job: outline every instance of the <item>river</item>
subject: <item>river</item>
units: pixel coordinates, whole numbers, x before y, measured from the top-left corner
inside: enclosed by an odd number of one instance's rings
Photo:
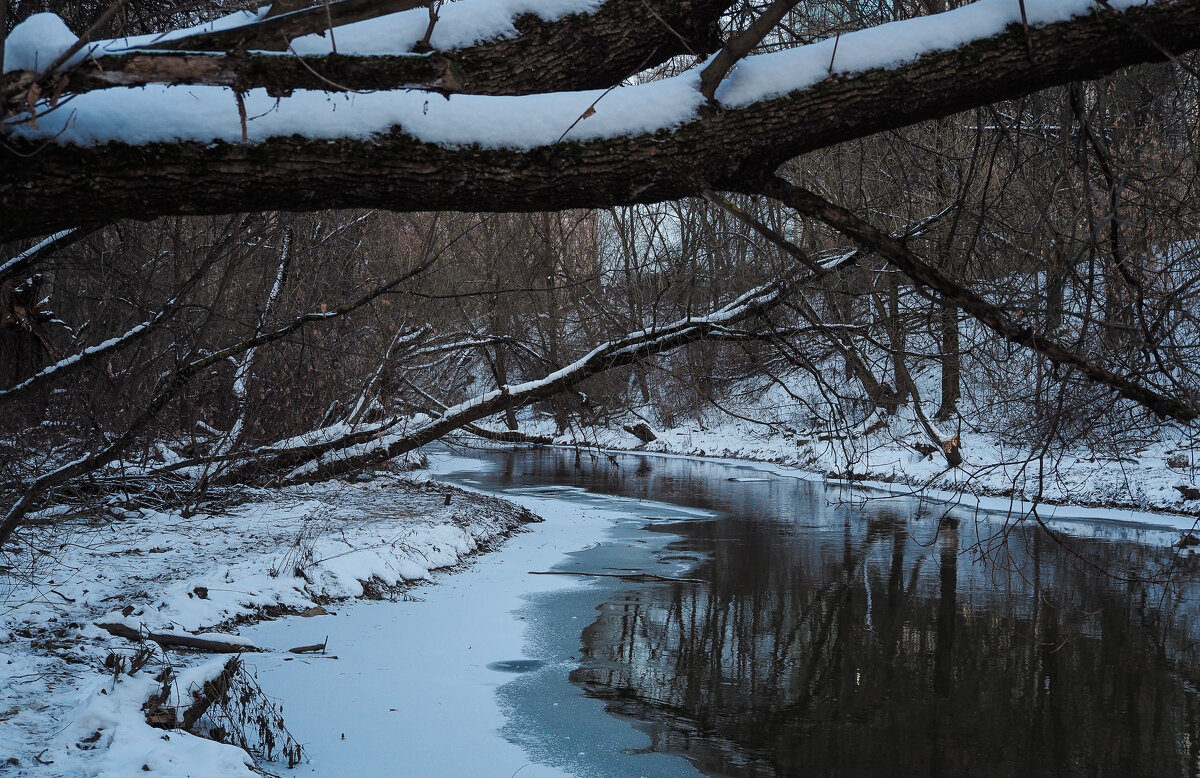
[[[1194,776],[1200,774],[1200,668],[1196,557],[1173,546],[1176,530],[1114,522],[1040,522],[862,492],[734,465],[667,457],[587,455],[556,448],[439,458],[434,465],[445,480],[514,498],[549,519],[467,569],[416,590],[410,603],[348,603],[336,619],[339,661],[255,659],[264,688],[283,699],[294,734],[309,747],[310,762],[296,770],[323,775],[470,776],[719,776],[1044,775]],[[258,627],[263,644],[319,642],[330,623],[292,619]]]

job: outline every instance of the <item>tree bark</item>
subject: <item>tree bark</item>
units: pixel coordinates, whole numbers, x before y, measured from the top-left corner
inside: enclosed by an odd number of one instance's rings
[[[957,411],[957,404],[961,394],[960,384],[961,376],[961,351],[958,318],[958,308],[951,303],[938,306],[940,336],[939,340],[940,374],[940,404],[934,418],[939,421],[950,419]]]
[[[121,623],[96,623],[96,626],[115,636],[136,642],[147,640],[156,643],[164,648],[185,648],[212,653],[235,653],[256,652],[261,650],[251,644],[243,644],[205,638],[201,635],[193,635],[185,633],[161,632],[141,632]]]
[[[297,36],[274,28],[296,27],[296,15],[273,17],[256,24],[154,44],[134,52],[91,57],[68,71],[65,93],[77,93],[117,86],[139,86],[153,83],[225,85],[240,90],[262,87],[274,95],[286,95],[299,88],[330,91],[371,90],[419,87],[442,92],[511,95],[604,88],[680,54],[705,55],[721,47],[718,21],[733,0],[608,0],[592,14],[575,14],[549,22],[531,13],[514,19],[515,35],[444,51],[416,51],[388,56],[327,55],[283,56],[255,52],[288,50],[287,42]],[[17,71],[4,74],[1,92],[10,101],[36,80],[36,74]],[[390,8],[373,0],[363,11],[375,19]],[[313,7],[313,21],[320,30],[326,26],[325,6]],[[418,6],[422,3],[393,2],[391,8]],[[353,14],[345,19],[333,18],[335,26],[353,21]]]
[[[588,142],[565,142],[524,150],[443,147],[415,140],[398,128],[366,140],[275,137],[258,143],[188,142],[135,145],[115,142],[79,148],[16,137],[7,138],[0,156],[0,241],[29,237],[92,220],[275,209],[292,210],[363,206],[400,210],[454,209],[531,211],[663,201],[715,189],[756,192],[782,161],[833,144],[1080,79],[1098,77],[1125,65],[1166,59],[1162,49],[1181,52],[1200,45],[1200,0],[1167,0],[1119,13],[1102,12],[1024,32],[1019,27],[954,50],[930,53],[911,64],[826,80],[796,93],[738,108],[702,108],[697,117],[673,130]]]

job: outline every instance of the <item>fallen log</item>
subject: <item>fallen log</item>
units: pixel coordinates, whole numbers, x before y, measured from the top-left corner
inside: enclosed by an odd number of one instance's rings
[[[494,430],[474,424],[467,424],[462,428],[467,432],[488,440],[510,443],[520,443],[540,445],[551,445],[554,439],[550,436],[532,435],[515,430]]]
[[[238,642],[228,639],[207,638],[186,633],[182,634],[167,632],[143,632],[121,623],[96,623],[96,626],[115,636],[136,642],[151,641],[164,648],[186,648],[213,653],[232,653],[259,652],[259,648],[248,642]]]
[[[624,425],[623,429],[638,438],[644,444],[655,441],[657,437],[650,427],[644,421],[634,425]]]
[[[184,711],[181,720],[181,725],[183,729],[190,731],[211,706],[225,701],[241,666],[241,660],[236,656],[227,661],[222,671],[218,676],[207,681],[203,684],[202,688],[194,692],[192,704]]]

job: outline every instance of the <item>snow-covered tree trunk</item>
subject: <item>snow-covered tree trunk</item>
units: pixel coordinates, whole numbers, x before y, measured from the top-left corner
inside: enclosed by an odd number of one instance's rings
[[[1039,4],[1028,28],[1009,23],[1015,10],[990,1],[844,35],[835,41],[743,59],[708,103],[693,73],[601,93],[551,93],[563,83],[544,78],[544,57],[572,59],[577,70],[611,66],[602,82],[613,86],[669,49],[676,54],[689,36],[669,35],[640,0],[608,0],[593,14],[567,16],[554,24],[588,35],[607,24],[630,45],[617,48],[621,65],[600,51],[554,49],[559,38],[516,37],[457,50],[460,58],[505,48],[489,66],[506,88],[444,99],[434,94],[386,92],[329,100],[325,94],[298,91],[286,98],[281,84],[247,94],[240,104],[226,86],[113,88],[78,95],[65,110],[21,118],[34,88],[22,74],[5,78],[4,94],[11,114],[0,159],[0,240],[28,237],[98,219],[253,210],[364,206],[406,210],[543,210],[663,201],[715,189],[755,192],[784,160],[830,145],[1072,81],[1100,76],[1128,64],[1163,60],[1200,45],[1200,0],[1159,0],[1150,4],[1112,2],[1123,10],[1106,10],[1078,0]],[[109,121],[115,109],[137,119],[136,125]],[[276,56],[277,67],[295,69],[295,59]],[[691,9],[689,2],[663,0],[665,8]],[[538,54],[533,60],[519,59],[521,45]],[[369,74],[380,68],[350,57]],[[304,60],[319,73],[326,63]],[[221,53],[220,66],[238,58]],[[207,110],[212,122],[194,121]]]

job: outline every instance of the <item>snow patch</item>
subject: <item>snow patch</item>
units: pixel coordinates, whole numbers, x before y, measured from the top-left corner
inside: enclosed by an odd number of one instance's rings
[[[166,732],[147,726],[141,706],[159,688],[153,679],[162,662],[153,661],[134,676],[113,671],[114,661],[129,670],[136,645],[94,625],[120,623],[140,632],[189,634],[226,644],[234,652],[257,645],[245,636],[219,631],[272,607],[304,612],[323,602],[363,594],[362,581],[374,578],[388,585],[426,579],[521,525],[530,516],[504,501],[458,493],[451,506],[444,505],[445,487],[383,476],[368,484],[327,484],[251,493],[252,501],[219,515],[201,514],[185,518],[176,511],[127,511],[122,522],[58,522],[54,526],[55,543],[63,543],[55,567],[38,581],[7,574],[8,564],[25,571],[33,562],[8,551],[0,577],[0,763],[11,756],[32,769],[37,755],[55,764],[47,774],[81,776],[141,775],[146,764],[155,775],[249,776],[245,752],[177,731]],[[171,650],[177,693],[183,700],[226,660]],[[295,643],[265,643],[255,657],[284,655]]]
[[[57,14],[42,12],[32,15],[15,27],[5,40],[3,67],[4,72],[18,70],[41,71],[77,42],[78,38]]]
[[[698,70],[667,79],[604,91],[550,93],[519,96],[452,95],[449,99],[419,91],[391,91],[362,94],[338,94],[301,90],[278,100],[260,89],[246,93],[247,140],[252,143],[294,135],[316,140],[346,138],[366,140],[397,130],[417,140],[451,148],[472,146],[525,150],[555,144],[561,140],[584,141],[666,132],[696,118],[701,104]],[[1021,18],[1016,0],[982,0],[959,9],[862,30],[820,43],[744,59],[717,92],[717,99],[727,107],[738,107],[807,88],[827,78],[908,63],[927,53],[952,49],[999,33]],[[143,88],[115,88],[75,96],[67,109],[41,115],[39,127],[13,123],[10,131],[16,136],[78,146],[117,141],[133,144],[184,141],[242,143],[242,125],[234,93],[223,87],[155,86]],[[466,0],[443,7],[446,19],[435,28],[435,45],[451,47],[506,33],[515,15],[532,11],[545,18],[593,10],[598,5],[590,0]],[[399,53],[428,21],[424,11],[412,11],[334,29],[340,52]],[[1026,0],[1030,24],[1043,25],[1095,12],[1094,0]],[[25,31],[25,23],[14,30],[20,57],[33,50],[41,56],[63,46],[65,25],[45,20]],[[92,55],[111,53],[163,38],[178,38],[194,29],[93,44]],[[332,41],[320,37],[298,41],[301,53],[323,53]],[[242,25],[258,17],[248,12],[211,23],[207,28]],[[1111,7],[1122,9],[1147,4],[1138,0],[1112,0]]]
[[[123,675],[96,683],[91,687],[82,703],[67,717],[68,723],[43,752],[42,760],[54,763],[55,775],[132,776],[146,773],[173,778],[187,778],[198,775],[253,776],[253,760],[242,749],[174,730],[168,733],[147,724],[141,705],[160,688],[158,682],[147,672],[133,676]],[[217,675],[224,660],[189,670],[185,675],[194,681]]]
[[[569,15],[593,12],[602,4],[600,0],[460,0],[442,6],[429,43],[434,49],[445,50],[459,49],[485,41],[516,36],[518,32],[513,22],[522,15],[533,15],[549,23]],[[339,54],[372,55],[386,55],[411,51],[414,44],[423,39],[429,22],[428,12],[423,8],[389,15],[335,28],[333,37],[315,34],[293,40],[292,46],[300,55],[322,55],[331,53],[335,41]]]

